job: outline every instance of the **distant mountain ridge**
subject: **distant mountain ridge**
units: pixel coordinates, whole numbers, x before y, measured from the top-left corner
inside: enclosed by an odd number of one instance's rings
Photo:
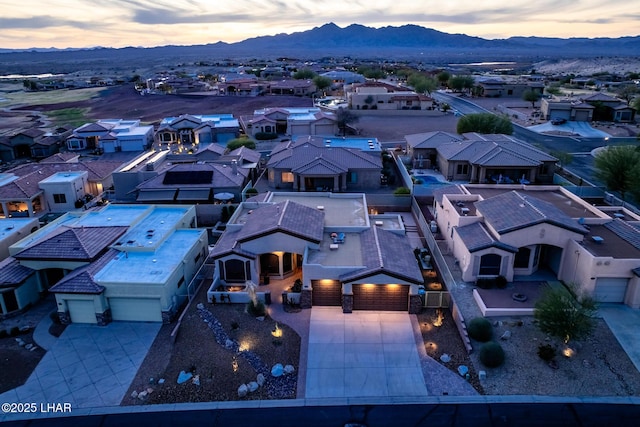
[[[617,56],[637,56],[640,51],[640,36],[613,38],[573,38],[515,37],[493,40],[461,34],[451,34],[415,25],[391,26],[375,28],[357,24],[341,27],[332,22],[306,31],[257,37],[234,43],[217,42],[204,45],[180,46],[172,45],[148,48],[130,47],[123,48],[61,49],[56,48],[20,50],[0,49],[0,74],[7,71],[10,63],[13,71],[16,63],[29,63],[54,66],[61,61],[77,61],[83,63],[129,61],[143,61],[159,63],[170,58],[180,58],[184,60],[210,58],[276,58],[281,56],[316,59],[326,56],[348,56],[353,58],[437,61],[444,63],[448,61],[500,60],[545,59],[574,57]]]

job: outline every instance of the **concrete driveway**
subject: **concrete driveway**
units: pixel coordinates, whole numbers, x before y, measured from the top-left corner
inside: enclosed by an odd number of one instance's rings
[[[593,129],[588,122],[576,121],[567,121],[566,123],[559,125],[553,125],[550,121],[545,123],[527,127],[527,129],[540,133],[556,131],[559,131],[577,134],[583,137],[600,138],[608,138],[612,135],[597,129]]]
[[[104,327],[84,324],[70,324],[47,352],[34,371],[23,385],[0,395],[0,402],[18,402],[53,403],[70,403],[72,408],[84,408],[110,406],[119,406],[129,386],[161,327],[160,323],[142,323],[114,322]]]
[[[614,335],[638,371],[640,371],[640,340],[638,340],[638,330],[637,328],[640,323],[640,311],[621,304],[602,304],[598,309],[599,315],[603,318]]]
[[[343,314],[340,307],[312,307],[310,324],[305,398],[390,397],[411,397],[428,396],[424,380],[410,316],[406,313],[396,312],[379,312],[357,311],[350,314]]]

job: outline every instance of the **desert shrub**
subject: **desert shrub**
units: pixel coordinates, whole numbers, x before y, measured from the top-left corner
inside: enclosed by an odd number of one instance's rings
[[[505,356],[504,351],[500,345],[496,341],[491,341],[483,344],[480,348],[479,356],[481,363],[487,367],[493,368],[501,366],[504,362]]]
[[[258,194],[258,190],[255,188],[251,187],[246,190],[245,195],[248,197],[254,196],[254,195]]]
[[[254,317],[258,317],[265,316],[266,312],[265,306],[263,302],[261,301],[257,301],[254,305],[253,301],[250,301],[247,305],[247,312]]]
[[[414,248],[413,252],[416,259],[417,261],[420,257],[421,249],[416,247],[417,248]]]
[[[497,288],[501,289],[505,289],[507,286],[507,280],[504,276],[500,275],[495,280],[495,284]]]
[[[276,139],[278,135],[275,133],[261,132],[259,132],[255,134],[255,138],[258,140],[269,140]]]
[[[493,329],[491,324],[489,320],[485,318],[481,317],[476,317],[470,321],[467,327],[468,332],[470,337],[476,341],[485,342],[490,341],[493,335]]]
[[[552,346],[549,344],[541,344],[538,348],[537,353],[540,358],[548,362],[552,360],[556,355],[556,349]]]
[[[234,330],[240,329],[239,328],[239,326],[238,322],[234,321],[232,322],[231,323],[231,329]]]
[[[6,329],[0,329],[0,339],[3,338],[9,337],[7,336],[9,335]]]
[[[492,289],[495,283],[495,279],[489,278],[480,278],[476,280],[476,286],[477,286],[482,289]]]
[[[13,327],[11,327],[9,331],[9,335],[12,337],[18,336],[20,333],[19,327],[15,326]]]
[[[300,279],[296,279],[291,289],[291,292],[296,293],[298,293],[302,291],[302,287],[303,285],[301,280]]]
[[[59,314],[57,311],[53,311],[49,316],[51,320],[54,324],[60,325],[61,323],[60,319]]]
[[[409,189],[405,187],[399,187],[394,191],[394,195],[408,195],[411,193]]]

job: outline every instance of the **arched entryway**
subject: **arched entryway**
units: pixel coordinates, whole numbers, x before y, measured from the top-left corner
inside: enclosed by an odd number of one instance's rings
[[[302,262],[302,256],[298,254],[289,252],[275,251],[275,252],[260,254],[260,272],[261,276],[266,276],[284,278],[289,276],[298,270]]]

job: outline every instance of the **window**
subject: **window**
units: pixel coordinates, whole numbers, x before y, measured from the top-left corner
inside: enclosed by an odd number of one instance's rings
[[[273,183],[275,179],[275,173],[273,169],[269,169],[268,173],[268,177],[269,181]]]
[[[523,247],[518,250],[515,256],[514,264],[514,268],[522,268],[524,269],[529,267],[529,263],[531,252],[530,248]]]
[[[457,172],[455,172],[459,175],[467,175],[468,173],[468,164],[458,164],[457,167]]]
[[[282,172],[281,177],[281,181],[284,183],[293,183],[294,180],[293,173],[289,172]]]
[[[53,194],[53,197],[54,203],[58,204],[62,204],[66,203],[66,195],[64,194]]]
[[[356,184],[357,182],[357,172],[348,172],[347,177],[347,183],[350,184]]]
[[[479,272],[479,275],[483,275],[496,276],[500,274],[500,269],[502,257],[496,254],[486,254],[481,257]]]
[[[197,264],[198,264],[199,260],[201,259],[202,253],[198,253],[194,260],[194,263]]]
[[[177,284],[177,288],[179,289],[185,282],[185,280],[184,275],[179,281]]]
[[[163,141],[167,142],[171,142],[172,140],[172,134],[168,132],[162,134],[163,138],[162,137]]]

